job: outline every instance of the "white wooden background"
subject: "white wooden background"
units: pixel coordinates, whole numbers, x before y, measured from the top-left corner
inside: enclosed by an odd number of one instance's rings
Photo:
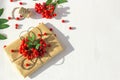
[[[120,80],[120,0],[68,0],[68,3],[63,4],[63,10],[61,6],[60,5],[58,10],[57,8],[58,15],[59,16],[54,19],[39,19],[36,16],[32,18],[19,21],[12,20],[10,21],[9,22],[10,27],[6,29],[2,30],[0,30],[0,33],[4,33],[8,36],[8,40],[0,41],[0,80]],[[49,27],[54,27],[54,30],[57,34],[62,43],[66,48],[64,52],[59,55],[45,65],[31,76],[24,79],[23,77],[18,74],[15,68],[11,63],[3,49],[3,46],[8,44],[17,39],[21,31],[26,30],[30,27],[32,26],[36,26],[36,25],[41,22],[42,22],[46,23]],[[18,1],[11,3],[7,0],[0,0],[0,7],[4,7],[5,11],[2,17],[6,18],[11,15],[13,8],[20,6]],[[28,0],[19,0],[26,3],[27,4],[22,6],[29,8],[34,8],[34,3],[39,1]],[[21,29],[16,30],[14,27],[15,22],[16,23],[21,24]],[[77,28],[74,30],[69,30],[68,27],[72,26]],[[68,20],[68,22],[63,24],[61,21],[63,19]],[[38,0],[40,1],[38,2],[43,2],[45,0]]]

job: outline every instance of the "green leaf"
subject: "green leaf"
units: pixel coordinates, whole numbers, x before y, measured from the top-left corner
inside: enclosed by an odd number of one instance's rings
[[[28,40],[31,41],[32,41],[32,39],[29,35],[28,37]]]
[[[56,7],[57,3],[56,2],[52,2],[54,3],[50,3]]]
[[[57,3],[60,4],[67,2],[67,0],[58,0]]]
[[[40,40],[39,39],[34,41],[34,45],[35,45],[39,44]]]
[[[0,10],[0,16],[3,14],[4,10],[2,7]]]
[[[8,22],[8,20],[3,18],[0,19],[0,24],[2,24]]]
[[[0,29],[4,29],[9,27],[9,25],[7,24],[1,24],[0,27]]]
[[[0,35],[0,40],[8,39],[7,38],[7,37],[1,34]]]
[[[29,34],[28,39],[28,40],[33,42],[36,38],[36,35],[34,33],[30,33],[33,35],[31,37]]]
[[[35,48],[38,49],[39,49],[40,45],[41,44],[37,44]]]
[[[32,34],[32,40],[33,42],[36,38],[36,36],[33,32]]]
[[[51,2],[52,3],[53,0],[47,0],[46,3],[48,6]]]
[[[32,42],[27,42],[28,48],[32,48],[33,46]]]

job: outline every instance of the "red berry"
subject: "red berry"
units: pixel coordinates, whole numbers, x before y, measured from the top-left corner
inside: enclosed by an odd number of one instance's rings
[[[21,43],[22,44],[24,44],[25,43],[25,39],[23,39]]]
[[[70,27],[68,28],[71,30],[74,28]]]
[[[27,55],[22,53],[24,57],[27,57]]]
[[[26,42],[23,46],[26,47],[27,47],[27,46]]]
[[[53,15],[54,17],[58,15],[56,14],[55,12]]]
[[[41,36],[41,34],[38,34],[38,36]]]
[[[19,16],[18,18],[17,16],[16,20],[20,20]]]
[[[20,24],[15,24],[16,27],[20,26],[18,25]]]
[[[30,50],[34,51],[36,49],[33,48]]]
[[[4,45],[4,49],[6,46],[7,45]]]
[[[20,24],[15,24],[15,28],[18,29],[19,25]]]
[[[20,15],[20,19],[21,18],[24,16]]]
[[[44,43],[43,46],[44,47],[48,46]]]
[[[30,66],[30,64],[26,63],[26,67]]]
[[[50,27],[50,31],[53,31],[52,27],[51,29]]]
[[[16,26],[15,29],[18,29],[18,26]]]
[[[24,4],[22,3],[24,2],[19,2],[20,5]]]
[[[62,23],[66,22],[64,21],[66,20],[62,20]]]
[[[16,51],[12,49],[11,52],[12,52]]]
[[[44,35],[45,36],[48,34],[45,32]]]
[[[26,57],[29,59],[27,60],[31,60],[31,56]]]
[[[13,2],[15,0],[10,0],[10,2]]]
[[[8,20],[11,20],[13,18],[9,17],[8,16]]]

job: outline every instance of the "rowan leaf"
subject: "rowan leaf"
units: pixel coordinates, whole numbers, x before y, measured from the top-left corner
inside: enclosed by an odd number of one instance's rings
[[[0,10],[0,16],[3,14],[4,10],[2,7]]]
[[[3,40],[8,38],[2,34],[0,34],[0,40]]]
[[[29,34],[28,39],[28,40],[32,42],[36,39],[36,35],[33,33],[31,33],[31,37]]]
[[[41,44],[37,44],[35,48],[38,49],[39,49],[40,45]]]
[[[33,46],[32,42],[27,42],[28,48],[32,48]]]
[[[47,0],[46,3],[48,6],[51,2],[52,3],[53,0]]]
[[[67,0],[58,0],[57,3],[60,4],[67,2]]]
[[[34,45],[36,45],[40,43],[40,40],[39,39],[34,41]]]
[[[9,27],[9,25],[7,24],[1,24],[0,27],[0,29],[4,29]]]
[[[3,18],[0,19],[0,24],[2,24],[8,22],[8,20]]]
[[[36,38],[36,36],[33,32],[32,34],[32,38],[31,36],[32,40],[33,42]]]
[[[56,7],[57,3],[56,2],[52,2],[54,3],[50,3]]]

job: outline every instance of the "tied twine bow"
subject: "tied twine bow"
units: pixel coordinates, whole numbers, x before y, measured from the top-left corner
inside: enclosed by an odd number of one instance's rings
[[[41,58],[44,57],[46,54],[51,57],[49,54],[46,53],[48,53],[47,50],[48,45],[51,45],[46,43],[48,42],[42,39],[42,33],[41,29],[40,29],[37,27],[35,28],[39,30],[41,36],[38,38],[36,36],[34,32],[32,31],[28,31],[32,28],[34,27],[30,27],[27,31],[28,35],[27,37],[21,36],[22,33],[26,31],[21,32],[21,34],[19,35],[21,42],[20,46],[18,51],[20,52],[18,53],[22,55],[18,58],[16,60],[22,57],[24,57],[24,58],[21,62],[21,67],[26,70],[32,69],[36,64],[39,59],[43,64],[43,60],[42,62]],[[51,34],[50,34],[48,38],[50,38]]]
[[[15,18],[15,11],[19,9],[19,13],[21,17],[20,20],[22,20],[26,18],[29,18],[31,15],[32,14],[30,10],[26,8],[22,7],[17,7],[13,9],[12,14],[12,19],[20,18],[18,17]]]

